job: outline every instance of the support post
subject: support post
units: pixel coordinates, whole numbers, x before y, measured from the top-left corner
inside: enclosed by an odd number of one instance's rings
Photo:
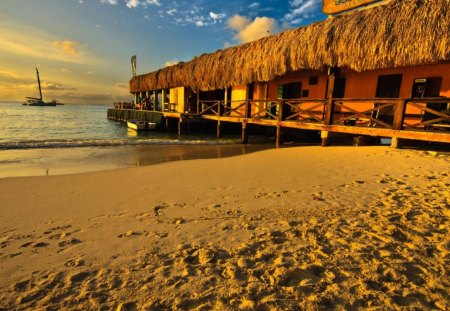
[[[157,109],[158,103],[158,94],[157,90],[154,90],[154,103],[153,108],[154,106],[154,111],[158,110]]]
[[[246,118],[250,118],[251,116],[251,101],[253,98],[254,84],[252,83],[253,84],[248,84],[246,88],[246,97],[245,112],[245,116]]]
[[[196,98],[197,106],[197,114],[200,114],[201,110],[200,112],[200,90],[198,90],[196,96],[197,94]]]
[[[329,132],[327,131],[321,131],[322,147],[326,147],[329,146]]]
[[[276,148],[280,148],[282,144],[282,137],[281,139],[282,131],[281,126],[277,125],[276,132]]]
[[[180,117],[178,124],[178,134],[180,137],[183,133],[183,123],[181,118]]]
[[[390,147],[393,148],[400,148],[401,146],[401,140],[397,137],[392,137],[391,142],[391,143]]]
[[[281,138],[282,132],[281,128],[280,123],[283,119],[283,114],[284,102],[282,99],[279,103],[278,119],[276,131],[276,148],[280,148],[282,144],[282,140]]]
[[[165,111],[165,98],[166,94],[165,89],[162,89],[162,93],[161,100],[162,101],[161,106],[161,111]]]
[[[242,122],[242,144],[248,144],[248,135],[247,126],[247,122]]]
[[[169,127],[169,118],[166,117],[165,120],[166,129],[170,128]]]
[[[222,138],[222,131],[220,119],[217,124],[217,136],[218,140],[220,138]]]
[[[403,129],[403,126],[406,108],[406,100],[397,100],[396,103],[395,107],[393,125],[393,129],[399,131]],[[397,137],[392,137],[391,143],[391,147],[394,148],[399,148],[401,144],[401,140]]]
[[[327,87],[327,94],[326,96],[327,100],[326,104],[324,108],[324,125],[332,125],[333,123],[333,118],[334,106],[333,95],[335,83],[335,75],[333,74],[329,74],[328,76]],[[322,131],[321,134],[322,141],[322,145],[323,147],[328,146],[330,145],[329,136],[329,132],[327,131]]]
[[[228,88],[229,87],[225,88],[224,99],[224,112],[228,111],[227,110],[228,104]],[[231,108],[231,103],[230,106]]]

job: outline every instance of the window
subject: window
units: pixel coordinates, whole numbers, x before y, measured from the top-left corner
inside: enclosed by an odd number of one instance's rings
[[[313,76],[309,77],[309,85],[317,85],[318,83],[318,76]]]

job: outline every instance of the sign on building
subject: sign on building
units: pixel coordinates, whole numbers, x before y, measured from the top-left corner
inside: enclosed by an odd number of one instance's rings
[[[326,14],[330,15],[339,13],[372,3],[382,1],[380,0],[323,0],[323,12]]]

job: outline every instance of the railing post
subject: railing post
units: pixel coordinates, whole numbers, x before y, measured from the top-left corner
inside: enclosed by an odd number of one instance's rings
[[[220,118],[221,114],[221,105],[222,107],[221,102],[219,99],[218,103],[217,114]]]
[[[197,94],[196,98],[197,106],[197,114],[200,114],[201,110],[200,112],[200,90],[198,90],[196,96]]]
[[[284,101],[282,100],[277,104],[279,105],[278,118],[276,133],[276,148],[280,148],[282,144],[282,140],[281,138],[282,134],[282,130],[280,124],[283,119],[283,113]]]
[[[228,96],[228,88],[225,88],[224,101],[224,110],[222,111],[227,112],[228,110],[228,99],[229,101]],[[231,103],[230,106],[231,108]]]
[[[324,107],[324,125],[331,125],[333,124],[333,120],[334,104],[333,95],[335,83],[335,75],[331,73],[328,77],[327,94],[327,101],[325,106]],[[328,146],[329,146],[330,142],[329,141],[329,135],[328,131],[321,131],[322,145],[323,147]]]
[[[393,129],[396,130],[402,130],[403,128],[403,124],[405,115],[406,107],[406,100],[397,100],[396,103],[394,115]]]

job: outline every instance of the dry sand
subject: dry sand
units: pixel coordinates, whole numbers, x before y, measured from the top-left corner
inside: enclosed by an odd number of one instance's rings
[[[0,309],[91,310],[261,310],[378,309],[434,309],[449,310],[450,306],[450,191],[449,155],[421,151],[393,150],[383,147],[300,147],[265,151],[232,158],[173,162],[151,166],[73,175],[0,179]]]

